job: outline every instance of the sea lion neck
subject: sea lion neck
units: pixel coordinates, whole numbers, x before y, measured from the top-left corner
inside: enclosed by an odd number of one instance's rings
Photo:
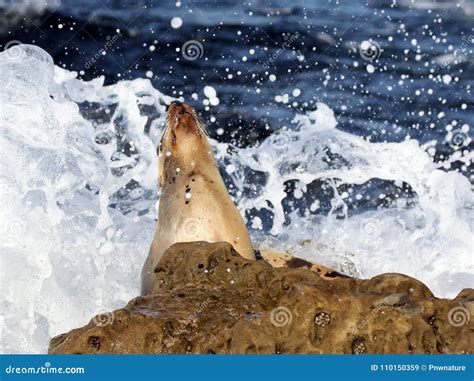
[[[185,158],[177,156],[173,157],[171,154],[169,157],[161,158],[162,163],[160,166],[160,184],[162,190],[174,184],[177,185],[184,182],[189,182],[190,180],[202,177],[216,177],[220,175],[213,157],[211,152],[211,154],[196,155],[196,157],[190,160],[186,160]]]

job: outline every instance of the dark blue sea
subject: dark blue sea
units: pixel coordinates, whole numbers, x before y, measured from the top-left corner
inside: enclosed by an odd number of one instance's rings
[[[21,2],[21,13],[11,5],[4,9],[0,45],[15,40],[40,46],[52,55],[56,64],[68,69],[80,72],[80,77],[87,80],[103,75],[107,84],[139,77],[150,77],[154,86],[165,94],[187,100],[201,112],[213,137],[220,125],[225,130],[218,139],[242,146],[252,145],[289,123],[296,113],[314,109],[316,102],[323,101],[335,111],[340,128],[374,141],[398,142],[412,137],[423,143],[436,139],[436,159],[452,153],[452,146],[444,139],[453,120],[459,128],[467,123],[472,129],[465,134],[472,136],[473,112],[473,87],[474,5],[473,1],[441,1],[377,0],[365,1],[283,0],[157,1],[57,0],[44,5],[42,1]],[[201,100],[205,86],[212,86],[219,95],[219,104],[206,109]],[[183,47],[188,42],[191,60],[183,57]]]

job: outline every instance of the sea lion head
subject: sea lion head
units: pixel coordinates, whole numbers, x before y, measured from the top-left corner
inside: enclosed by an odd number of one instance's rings
[[[166,125],[163,133],[158,151],[159,153],[159,182],[162,187],[165,184],[171,179],[181,174],[189,174],[198,171],[200,167],[208,165],[215,162],[204,125],[199,118],[195,110],[188,104],[177,101],[173,101],[168,107]]]

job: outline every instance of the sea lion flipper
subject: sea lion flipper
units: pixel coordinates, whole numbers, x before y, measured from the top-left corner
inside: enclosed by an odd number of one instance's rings
[[[333,269],[315,262],[310,262],[306,260],[293,256],[286,252],[282,252],[271,249],[261,248],[259,251],[262,259],[268,263],[273,267],[298,268],[305,268],[309,270],[317,273],[324,279],[331,280],[337,278],[348,278],[348,276],[341,273]]]

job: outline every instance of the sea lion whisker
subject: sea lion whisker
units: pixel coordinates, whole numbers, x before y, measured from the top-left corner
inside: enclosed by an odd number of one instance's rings
[[[196,116],[196,123],[200,131],[205,137],[209,137],[209,135],[206,126],[198,116]]]

